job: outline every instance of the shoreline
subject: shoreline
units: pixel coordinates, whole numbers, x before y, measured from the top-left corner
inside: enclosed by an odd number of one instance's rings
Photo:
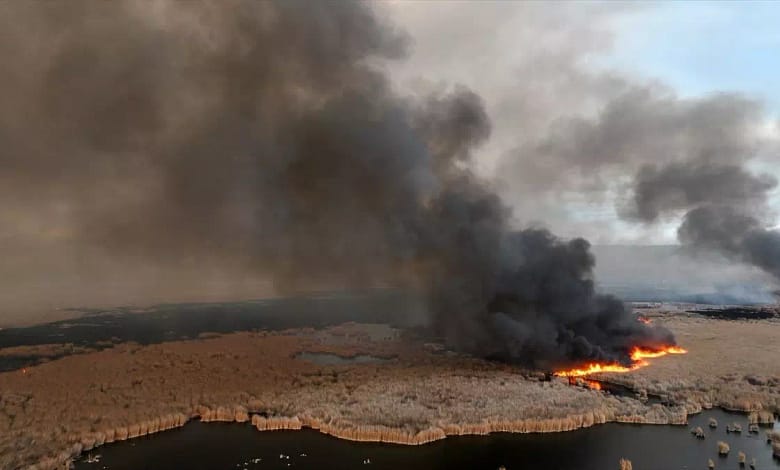
[[[662,426],[687,426],[689,417],[717,408],[725,412],[748,416],[757,411],[732,408],[722,405],[692,408],[679,405],[675,407],[662,406],[667,409],[678,408],[684,412],[678,415],[681,419],[649,420],[643,415],[629,416],[595,412],[590,412],[559,418],[528,418],[520,420],[492,420],[467,424],[444,423],[412,433],[405,429],[373,424],[363,425],[347,422],[340,426],[306,414],[290,416],[277,416],[265,417],[263,412],[249,411],[245,407],[219,406],[214,408],[202,406],[189,415],[176,413],[107,431],[84,436],[79,443],[74,444],[70,450],[78,452],[62,459],[47,458],[26,468],[30,470],[44,470],[60,468],[70,468],[71,463],[103,445],[142,437],[183,427],[191,422],[248,424],[260,432],[309,429],[334,438],[354,442],[368,442],[410,446],[420,446],[455,436],[483,436],[495,433],[523,434],[569,432],[609,423]],[[779,418],[772,413],[773,420],[769,422],[763,419],[757,423],[763,427],[772,426]]]
[[[683,419],[660,421],[649,420],[642,416],[611,416],[601,413],[589,412],[560,419],[552,418],[541,419],[501,420],[461,424],[448,423],[411,433],[401,428],[394,428],[382,425],[357,425],[348,422],[343,426],[334,425],[317,418],[305,415],[264,417],[260,412],[249,412],[239,407],[220,407],[212,408],[203,407],[189,416],[182,413],[177,413],[104,432],[95,433],[82,437],[81,441],[72,445],[69,455],[65,456],[68,451],[62,451],[57,458],[47,458],[28,467],[28,470],[44,470],[60,468],[70,468],[71,463],[103,445],[142,437],[182,427],[191,422],[249,424],[259,432],[309,429],[334,438],[355,442],[373,442],[412,446],[423,445],[445,439],[451,436],[481,436],[497,433],[523,434],[569,432],[609,423],[622,424],[687,426],[689,416],[701,413],[707,409],[690,410],[680,407],[685,413],[679,415]],[[740,414],[749,414],[742,411],[735,411]]]
[[[641,416],[609,416],[592,412],[569,416],[564,419],[546,419],[502,420],[462,424],[445,424],[421,430],[413,434],[401,428],[394,428],[382,425],[354,425],[341,427],[307,415],[264,417],[262,412],[251,412],[233,407],[222,407],[210,408],[204,407],[189,416],[179,413],[119,428],[110,435],[103,435],[103,441],[95,435],[82,437],[82,446],[78,453],[57,462],[47,459],[28,467],[28,470],[39,470],[61,468],[70,468],[70,464],[103,445],[142,437],[180,428],[194,421],[205,423],[248,424],[260,432],[309,429],[337,439],[355,442],[368,442],[410,446],[419,446],[456,436],[482,436],[498,433],[523,434],[569,432],[609,423],[660,426],[687,426],[689,417],[717,408],[725,412],[749,416],[753,411],[734,409],[721,406],[714,407],[685,410],[683,421],[669,420],[664,422],[648,420]],[[773,416],[775,421],[758,423],[763,427],[771,426],[778,418]],[[73,451],[79,445],[74,443]]]

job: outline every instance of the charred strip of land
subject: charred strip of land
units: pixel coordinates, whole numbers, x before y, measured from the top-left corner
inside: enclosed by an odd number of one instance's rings
[[[703,315],[708,317],[726,320],[748,320],[771,319],[779,316],[778,311],[776,307],[751,307],[747,306],[743,307],[728,307],[706,308],[699,309],[687,310],[688,313],[693,313]]]

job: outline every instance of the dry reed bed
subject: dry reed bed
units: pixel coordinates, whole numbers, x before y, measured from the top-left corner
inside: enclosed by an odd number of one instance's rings
[[[498,431],[529,432],[564,431],[610,421],[645,423],[685,423],[687,414],[710,403],[721,404],[728,389],[747,404],[744,409],[766,409],[777,398],[767,391],[776,371],[766,361],[728,371],[735,362],[721,361],[724,377],[739,371],[753,374],[737,387],[732,381],[710,377],[708,382],[698,382],[695,378],[708,376],[706,372],[689,370],[711,363],[698,356],[713,353],[696,345],[706,344],[714,334],[703,326],[684,318],[669,325],[692,352],[685,356],[660,358],[636,374],[621,376],[626,383],[638,383],[649,391],[668,393],[680,402],[681,406],[648,406],[636,400],[569,386],[563,381],[542,382],[512,367],[477,360],[430,353],[421,344],[405,341],[394,335],[375,334],[377,329],[352,324],[321,331],[307,329],[273,333],[238,333],[219,337],[146,346],[125,343],[103,351],[66,357],[27,370],[0,374],[0,468],[24,467],[57,468],[84,450],[103,444],[176,427],[197,416],[204,421],[250,421],[259,429],[296,429],[306,426],[346,439],[419,444],[457,434],[481,434]],[[388,363],[339,366],[322,366],[293,358],[301,351],[323,351],[342,355],[371,354],[397,358]],[[680,382],[679,377],[693,377],[694,384]]]

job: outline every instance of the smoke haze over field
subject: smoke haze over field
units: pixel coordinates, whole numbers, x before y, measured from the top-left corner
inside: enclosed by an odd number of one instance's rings
[[[582,57],[608,46],[610,36],[587,23],[606,10],[560,6],[575,26],[562,32],[558,54],[520,51],[519,81],[487,93],[446,74],[409,89],[398,84],[399,64],[415,62],[415,37],[392,22],[419,8],[358,2],[235,2],[228,5],[203,2],[3,3],[0,7],[0,54],[9,72],[0,78],[0,187],[5,263],[0,274],[8,284],[24,287],[4,293],[6,305],[22,305],[38,293],[85,301],[185,296],[194,291],[240,297],[314,289],[398,286],[422,292],[428,300],[433,328],[454,347],[477,354],[544,367],[593,359],[626,361],[629,347],[674,342],[668,332],[636,322],[618,299],[596,293],[590,244],[579,237],[558,238],[533,220],[559,225],[562,216],[551,200],[573,194],[585,201],[610,199],[628,224],[646,224],[688,212],[679,234],[684,243],[725,253],[774,274],[780,271],[774,232],[764,229],[774,177],[751,173],[747,165],[768,140],[758,131],[766,119],[760,102],[734,93],[686,99],[664,85],[584,68]],[[529,35],[546,42],[552,18],[535,4],[518,7]],[[498,178],[488,177],[480,155],[491,151]],[[501,10],[493,3],[482,13],[500,24]]]
[[[772,278],[760,270],[745,264],[730,262],[707,252],[705,257],[691,252],[688,247],[677,245],[596,245],[591,249],[597,261],[594,271],[599,291],[611,293],[627,301],[642,302],[682,302],[725,305],[766,304],[775,302],[774,292],[777,288]]]

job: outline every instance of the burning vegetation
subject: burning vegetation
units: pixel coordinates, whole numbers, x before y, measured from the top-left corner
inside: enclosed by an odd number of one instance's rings
[[[606,363],[592,362],[576,368],[555,371],[554,375],[561,377],[582,377],[598,373],[609,372],[629,372],[649,365],[648,359],[656,358],[664,356],[668,354],[684,354],[688,351],[678,346],[664,346],[658,349],[645,349],[637,347],[633,348],[630,353],[631,362],[628,365],[616,362]]]

